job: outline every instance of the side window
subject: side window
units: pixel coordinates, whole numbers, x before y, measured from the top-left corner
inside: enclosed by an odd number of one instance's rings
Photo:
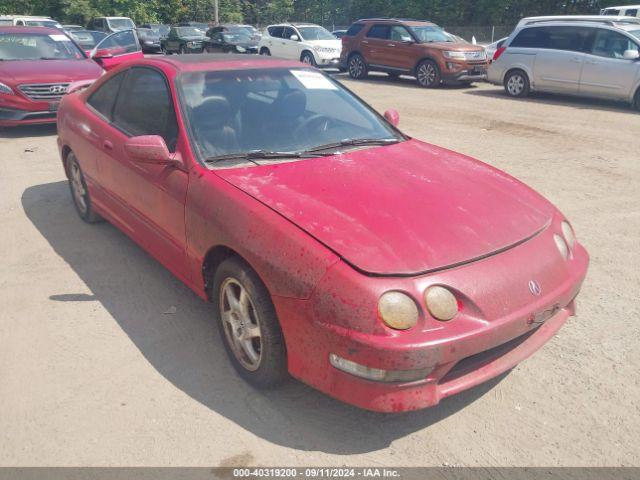
[[[147,68],[134,68],[130,69],[117,100],[113,116],[113,123],[132,136],[147,135],[159,135],[163,137],[170,151],[174,151],[178,131],[177,122],[169,89],[164,77],[160,72]]]
[[[218,33],[214,33],[211,38],[212,38],[213,41],[221,43],[223,42],[223,36],[221,32],[216,32]]]
[[[625,16],[634,17],[638,17],[638,9],[629,9],[625,11]]]
[[[589,38],[589,29],[580,27],[566,27],[560,26],[558,27],[545,27],[544,29],[547,37],[546,41],[547,43],[546,48],[558,50],[584,52]]]
[[[592,51],[593,55],[604,57],[615,58],[622,59],[626,50],[640,51],[638,45],[627,37],[612,30],[598,29],[596,35]]]
[[[275,26],[277,27],[270,27],[268,30],[270,36],[277,38],[282,38],[284,27],[280,26]]]
[[[391,29],[390,25],[373,25],[369,30],[366,36],[369,38],[385,39],[389,39],[390,35],[390,31]]]
[[[390,34],[390,38],[392,41],[403,42],[407,42],[412,41],[412,37],[405,27],[401,26],[392,26]]]
[[[619,16],[620,14],[620,10],[618,9],[607,9],[604,11],[604,15],[611,16]]]
[[[348,36],[357,36],[360,32],[364,28],[365,24],[357,23],[355,23],[350,26],[345,35]]]
[[[113,106],[123,79],[124,79],[126,72],[121,72],[107,81],[88,98],[87,103],[106,118],[110,120],[112,119]]]
[[[289,27],[285,27],[284,29],[283,36],[284,39],[290,39],[290,37],[294,35],[298,35],[299,36],[293,28]]]
[[[534,48],[546,48],[546,35],[544,29],[540,27],[535,27],[531,28],[527,28],[520,31],[511,43],[509,47]]]
[[[108,37],[98,45],[98,50],[108,50],[115,56],[131,53],[135,52],[139,50],[139,44],[136,40],[135,35],[132,30],[126,30],[115,33]]]

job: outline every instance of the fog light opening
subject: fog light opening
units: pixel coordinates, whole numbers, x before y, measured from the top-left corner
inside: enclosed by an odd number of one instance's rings
[[[357,377],[372,381],[390,383],[408,383],[426,379],[433,369],[427,368],[412,370],[402,370],[392,371],[368,367],[344,358],[332,353],[329,356],[330,363],[334,368]]]

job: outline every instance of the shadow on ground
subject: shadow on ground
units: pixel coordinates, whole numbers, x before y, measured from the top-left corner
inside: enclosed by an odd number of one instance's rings
[[[364,453],[385,448],[395,440],[440,421],[464,408],[485,394],[502,380],[503,376],[480,387],[447,400],[434,409],[395,415],[374,414],[345,405],[293,380],[279,390],[255,391],[236,375],[226,357],[221,341],[213,324],[210,307],[118,230],[107,223],[92,225],[85,224],[76,216],[65,181],[32,186],[23,193],[22,204],[27,216],[40,233],[90,289],[92,296],[66,290],[62,284],[55,295],[41,301],[100,302],[153,367],[176,387],[213,411],[231,420],[248,431],[270,442],[296,449],[342,454]]]
[[[29,125],[14,127],[0,127],[0,138],[12,138],[35,137],[40,137],[56,135],[57,131],[57,128],[55,124],[47,124],[43,125]]]

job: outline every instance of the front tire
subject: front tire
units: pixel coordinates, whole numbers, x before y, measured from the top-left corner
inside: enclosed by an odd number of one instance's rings
[[[419,64],[416,70],[416,77],[418,85],[424,88],[435,88],[439,86],[441,82],[441,73],[437,64],[433,61],[429,60],[425,60]]]
[[[359,54],[355,54],[348,60],[348,69],[350,77],[354,79],[359,80],[366,78],[368,74],[367,66],[363,57]]]
[[[504,87],[506,92],[510,97],[517,98],[522,98],[527,97],[530,93],[530,83],[527,74],[521,70],[514,70],[507,74],[504,81]]]
[[[250,384],[259,388],[271,388],[283,382],[288,376],[285,343],[278,319],[268,291],[256,273],[243,260],[233,257],[222,262],[214,274],[211,297],[217,319],[218,327],[227,353],[236,371]]]
[[[260,55],[265,56],[271,56],[271,53],[269,49],[265,47],[263,47],[260,51]]]
[[[316,62],[314,56],[309,52],[304,52],[301,57],[301,62],[308,65],[316,67]]]
[[[634,99],[634,108],[638,111],[640,111],[640,88],[639,88],[636,93]]]
[[[93,209],[91,198],[85,181],[84,176],[78,161],[74,153],[70,152],[67,157],[67,167],[68,171],[69,185],[74,205],[78,214],[83,221],[90,224],[99,222],[101,218]]]

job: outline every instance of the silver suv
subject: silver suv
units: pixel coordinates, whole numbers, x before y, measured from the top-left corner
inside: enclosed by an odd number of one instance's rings
[[[488,71],[488,82],[504,86],[507,94],[513,97],[525,97],[532,91],[541,91],[627,101],[640,110],[640,23],[631,18],[629,21],[556,21],[538,22],[519,26],[496,52]]]

